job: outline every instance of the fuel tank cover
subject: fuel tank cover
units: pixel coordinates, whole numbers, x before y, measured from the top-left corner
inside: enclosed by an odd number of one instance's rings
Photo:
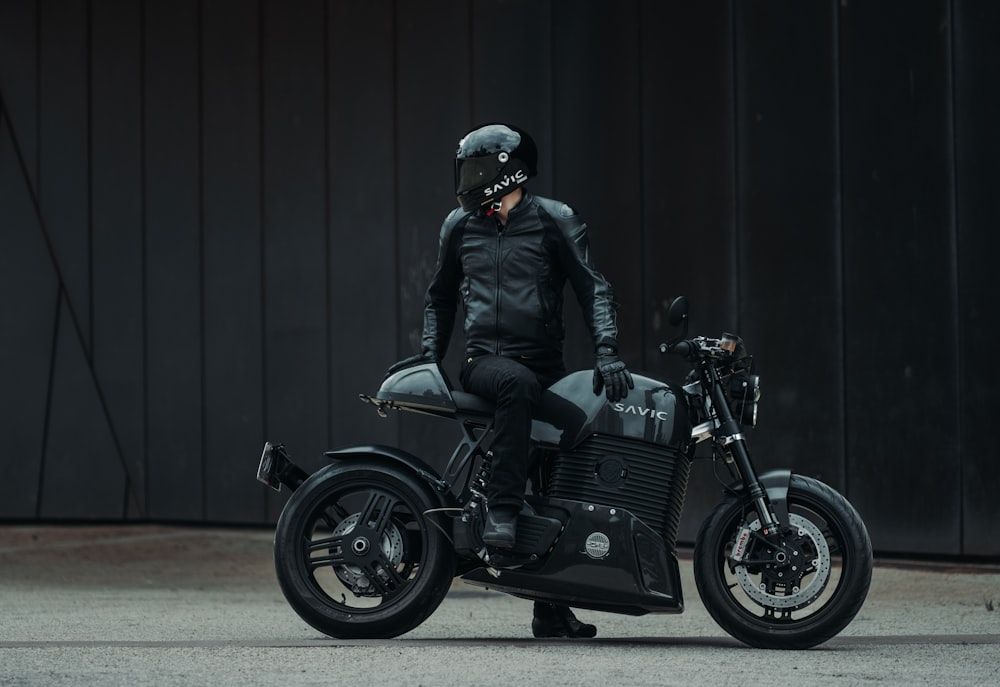
[[[574,447],[592,435],[599,434],[646,442],[683,450],[689,445],[691,434],[691,425],[683,389],[674,384],[633,374],[635,386],[621,402],[610,403],[603,394],[594,395],[591,371],[578,371],[566,376],[544,392],[532,428],[532,437],[540,443],[566,449]],[[616,467],[609,464],[603,477],[610,481],[614,479]]]

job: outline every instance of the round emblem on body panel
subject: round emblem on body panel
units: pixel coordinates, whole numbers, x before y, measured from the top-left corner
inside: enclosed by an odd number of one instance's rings
[[[607,556],[610,550],[610,539],[604,534],[600,532],[593,532],[587,538],[585,544],[585,553],[590,557],[596,559],[601,559]]]

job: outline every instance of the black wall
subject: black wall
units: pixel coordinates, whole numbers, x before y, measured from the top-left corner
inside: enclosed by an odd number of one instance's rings
[[[285,441],[308,468],[320,465],[322,449],[355,442],[400,444],[440,466],[457,436],[448,424],[397,416],[382,421],[356,397],[375,389],[387,364],[416,350],[424,289],[433,268],[439,223],[453,205],[451,160],[459,135],[478,120],[511,120],[533,132],[542,153],[536,192],[570,201],[589,221],[595,258],[622,301],[622,353],[633,368],[658,377],[682,372],[658,354],[669,297],[683,293],[693,300],[695,330],[741,332],[763,377],[762,417],[752,441],[761,468],[787,467],[832,483],[859,507],[880,552],[998,556],[1000,460],[988,434],[1000,400],[993,340],[997,310],[990,263],[997,252],[1000,52],[995,47],[1000,11],[992,0],[682,2],[547,0],[330,1],[312,0],[6,0],[0,4],[0,399],[4,479],[0,481],[0,520],[141,520],[246,523],[273,522],[282,500],[252,479],[263,439]],[[695,468],[681,537],[689,541],[720,493],[707,463]],[[568,354],[572,367],[590,367],[588,339],[574,312]],[[448,362],[453,367],[463,344],[456,336]]]

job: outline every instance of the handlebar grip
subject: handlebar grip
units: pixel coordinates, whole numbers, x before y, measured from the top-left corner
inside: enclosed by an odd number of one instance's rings
[[[670,353],[686,357],[691,353],[693,345],[691,341],[683,340],[672,344],[664,343],[660,345],[660,349],[661,353]]]
[[[689,356],[692,352],[694,348],[692,342],[688,340],[684,340],[679,342],[672,348],[672,352],[683,357]]]

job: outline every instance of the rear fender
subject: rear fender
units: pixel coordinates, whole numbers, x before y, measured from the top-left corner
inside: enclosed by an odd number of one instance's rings
[[[433,468],[420,458],[406,451],[395,447],[382,445],[357,445],[328,451],[323,454],[333,461],[348,461],[363,459],[370,461],[374,458],[377,462],[381,462],[389,466],[402,467],[418,476],[431,487],[431,491],[443,507],[458,506],[457,502],[447,490],[440,477]]]

